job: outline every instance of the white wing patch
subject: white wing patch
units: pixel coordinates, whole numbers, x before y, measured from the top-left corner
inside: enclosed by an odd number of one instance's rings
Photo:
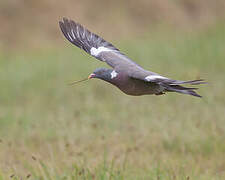
[[[168,79],[168,78],[158,75],[150,75],[144,78],[148,81],[151,81],[157,79]]]
[[[96,56],[98,56],[101,52],[112,51],[114,51],[105,47],[102,46],[97,48],[93,47],[91,48],[90,51],[91,55]]]
[[[111,79],[115,78],[115,76],[116,78],[118,74],[114,69],[111,73]]]

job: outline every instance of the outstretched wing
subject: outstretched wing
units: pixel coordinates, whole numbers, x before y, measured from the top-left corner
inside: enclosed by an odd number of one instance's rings
[[[74,21],[63,18],[63,21],[59,21],[59,25],[65,37],[72,43],[78,47],[84,50],[91,55],[96,58],[100,60],[105,62],[112,67],[115,67],[121,65],[127,65],[131,64],[134,65],[138,65],[132,61],[123,54],[114,46],[97,35],[84,28],[83,26],[78,23],[74,22]]]

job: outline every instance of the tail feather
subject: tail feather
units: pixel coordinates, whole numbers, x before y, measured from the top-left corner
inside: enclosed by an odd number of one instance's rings
[[[182,90],[197,90],[199,88],[191,88],[178,85],[169,85],[171,86],[175,89]]]
[[[165,91],[170,92],[175,92],[179,93],[186,94],[198,97],[202,97],[202,96],[196,93],[195,90],[199,89],[197,88],[191,88],[182,86],[179,84],[186,84],[195,85],[202,84],[206,84],[206,82],[204,80],[200,79],[199,80],[187,81],[179,81],[173,80],[166,82],[162,82],[161,84],[165,89]]]
[[[203,84],[207,84],[208,83],[203,80],[205,79],[200,79],[196,80],[186,81],[181,81],[173,80],[173,83],[172,81],[170,85],[186,84],[195,85]]]
[[[175,85],[177,86],[172,85],[168,85],[170,86],[167,86],[165,90],[169,92],[175,92],[183,94],[187,94],[198,97],[202,97],[201,95],[197,94],[194,90],[198,89],[196,88],[188,88],[181,86]]]

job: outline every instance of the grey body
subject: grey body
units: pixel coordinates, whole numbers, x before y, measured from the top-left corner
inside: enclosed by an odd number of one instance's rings
[[[135,79],[129,78],[129,76],[123,72],[118,72],[118,75],[113,80],[110,78],[100,77],[96,77],[110,83],[116,86],[117,87],[126,94],[129,95],[137,96],[151,94],[158,94],[162,91],[161,90],[158,84],[152,83],[151,84],[144,81],[142,81]]]
[[[110,43],[106,41],[97,35],[93,33],[86,29],[78,23],[68,19],[64,18],[63,22],[59,22],[60,27],[65,37],[72,43],[78,47],[84,50],[91,55],[96,58],[106,63],[114,69],[98,68],[94,73],[93,78],[98,78],[117,86],[120,90],[129,95],[136,95],[134,96],[150,94],[160,95],[166,92],[175,92],[192,95],[198,97],[202,97],[195,92],[196,88],[183,87],[181,84],[185,84],[196,85],[205,83],[203,80],[183,81],[174,80],[160,75],[156,73],[146,70],[137,64],[122,53],[115,47]],[[115,74],[115,78],[114,75],[109,76],[113,71]]]

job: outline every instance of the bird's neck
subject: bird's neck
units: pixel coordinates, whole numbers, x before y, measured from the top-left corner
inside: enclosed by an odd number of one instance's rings
[[[100,79],[114,85],[116,85],[115,81],[113,80],[115,79],[107,78],[103,77],[105,78],[100,77],[102,78],[97,78]]]

